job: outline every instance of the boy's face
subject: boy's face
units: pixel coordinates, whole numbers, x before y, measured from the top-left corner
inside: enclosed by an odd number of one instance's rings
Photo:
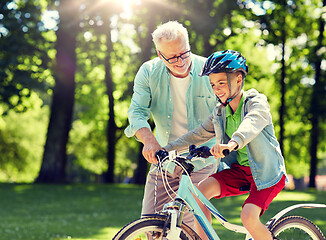
[[[209,75],[211,85],[216,96],[223,102],[225,102],[230,96],[230,90],[228,84],[227,78],[227,74],[223,72],[224,73],[213,73]],[[234,74],[230,74],[231,82],[231,95],[235,94],[241,85],[242,79],[242,77],[240,73],[236,74],[232,73]]]

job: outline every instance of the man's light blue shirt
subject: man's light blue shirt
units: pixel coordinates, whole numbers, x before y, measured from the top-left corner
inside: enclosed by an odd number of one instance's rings
[[[170,72],[161,59],[157,57],[144,63],[140,68],[134,80],[134,91],[128,113],[129,125],[125,130],[126,137],[132,137],[140,129],[144,127],[150,128],[148,121],[152,115],[156,128],[156,139],[161,146],[165,146],[168,142],[171,128],[173,107],[173,101],[170,86]],[[209,77],[199,77],[199,74],[205,62],[206,58],[191,54],[192,62],[190,73],[190,83],[186,95],[187,123],[188,131],[192,130],[205,121],[212,112],[218,102],[216,97],[210,85]],[[198,161],[194,162],[196,171],[217,161],[213,158],[209,158],[205,163]],[[204,145],[211,147],[215,144],[215,139]]]

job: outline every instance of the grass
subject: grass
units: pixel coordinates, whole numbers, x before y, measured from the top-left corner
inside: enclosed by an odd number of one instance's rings
[[[118,230],[126,224],[139,217],[143,190],[142,186],[118,184],[111,185],[107,184],[97,185],[58,185],[0,184],[0,240],[15,239],[34,240],[56,240],[71,239],[75,240],[96,239],[112,239]],[[269,209],[261,219],[265,222],[280,210],[292,204],[306,202],[325,203],[326,197],[326,192],[311,191],[284,191],[274,200]],[[231,223],[240,223],[239,215],[241,210],[241,206],[246,196],[239,196],[212,201],[218,209]],[[326,233],[326,209],[302,209],[294,211],[294,214],[302,215],[313,221]],[[245,239],[242,235],[230,232],[219,225],[216,220],[212,222],[221,239]]]

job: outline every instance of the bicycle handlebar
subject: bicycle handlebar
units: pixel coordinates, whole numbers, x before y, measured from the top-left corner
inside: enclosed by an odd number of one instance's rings
[[[210,152],[210,148],[206,146],[197,147],[194,145],[190,145],[189,148],[189,153],[186,157],[187,160],[191,160],[192,158],[197,157],[207,158],[213,155]],[[164,150],[160,150],[155,153],[156,158],[160,161],[162,159],[163,159],[169,155],[170,154],[166,151]],[[228,149],[224,149],[223,152],[224,156],[226,156],[230,154],[230,152]]]
[[[221,152],[225,155],[223,156],[227,156],[231,153],[230,152],[228,149],[225,149]]]
[[[163,150],[158,150],[155,154],[155,156],[158,160],[159,162],[162,158],[163,159],[169,155],[169,153],[167,151]]]

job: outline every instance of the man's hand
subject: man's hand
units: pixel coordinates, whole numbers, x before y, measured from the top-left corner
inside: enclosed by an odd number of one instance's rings
[[[155,158],[155,153],[162,148],[157,141],[155,137],[151,131],[147,128],[141,128],[136,132],[136,136],[144,145],[142,152],[143,155],[146,160],[151,163],[156,164],[158,163],[156,156]]]
[[[147,161],[151,163],[156,164],[158,163],[156,156],[155,158],[155,154],[158,150],[162,149],[160,145],[156,142],[157,143],[153,142],[153,143],[144,144],[144,146],[142,152],[144,157]]]
[[[235,141],[231,140],[227,143],[229,144],[216,144],[212,147],[210,151],[211,153],[215,158],[216,159],[225,157],[224,153],[223,155],[223,150],[227,149],[230,152],[235,149],[237,149],[238,145]]]

